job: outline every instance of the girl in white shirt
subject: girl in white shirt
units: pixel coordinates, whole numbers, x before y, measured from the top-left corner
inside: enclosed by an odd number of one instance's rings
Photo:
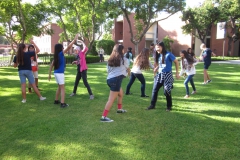
[[[197,63],[196,59],[187,53],[187,51],[183,50],[180,52],[181,62],[181,71],[179,75],[180,76],[182,76],[183,73],[186,73],[187,75],[187,77],[184,82],[185,87],[186,91],[186,94],[184,98],[188,98],[190,97],[189,94],[189,90],[188,83],[189,81],[191,85],[193,89],[193,90],[192,94],[196,94],[196,89],[194,84],[193,77],[196,73],[195,65],[196,65]]]
[[[148,48],[144,48],[136,58],[135,58],[132,69],[131,70],[130,80],[128,84],[126,89],[126,93],[124,94],[129,95],[133,93],[130,93],[130,89],[136,78],[141,82],[141,97],[150,97],[145,94],[145,83],[146,85],[145,79],[142,73],[142,70],[148,70],[150,68],[154,68],[150,61],[149,62],[149,58],[150,50]]]

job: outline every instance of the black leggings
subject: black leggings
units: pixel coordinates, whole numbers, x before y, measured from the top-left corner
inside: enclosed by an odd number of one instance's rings
[[[87,70],[85,70],[81,72],[78,71],[76,77],[74,86],[73,93],[76,93],[79,82],[81,79],[82,77],[83,81],[83,82],[88,91],[89,95],[92,95],[92,92],[87,80]]]

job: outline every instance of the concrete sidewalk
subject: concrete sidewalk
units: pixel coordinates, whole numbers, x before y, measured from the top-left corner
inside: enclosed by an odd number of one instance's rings
[[[227,61],[212,61],[212,63],[225,64],[236,64],[240,65],[240,60],[229,60]]]

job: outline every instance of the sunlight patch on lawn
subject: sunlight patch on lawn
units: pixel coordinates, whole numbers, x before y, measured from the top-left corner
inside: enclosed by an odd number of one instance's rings
[[[227,122],[236,123],[240,123],[240,118],[227,117],[223,116],[225,117],[221,116],[214,116],[204,115],[204,116],[217,120]]]
[[[117,146],[113,148],[116,152],[119,152],[123,155],[121,156],[125,155],[126,158],[129,157],[129,156],[134,154],[135,157],[140,157],[138,156],[143,157],[140,155],[139,154],[143,152],[141,150],[137,150],[136,144],[137,146],[138,144],[139,143],[135,142],[134,138],[131,138],[131,140],[127,140],[126,136],[124,139],[116,138],[111,138],[111,140],[117,144],[118,144]]]
[[[8,88],[1,88],[1,94],[0,95],[3,96],[11,96],[20,95],[21,94],[21,90],[19,86],[19,88],[15,87],[10,89]]]

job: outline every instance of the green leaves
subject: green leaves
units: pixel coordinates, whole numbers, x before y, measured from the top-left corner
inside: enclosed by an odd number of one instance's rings
[[[216,23],[221,17],[221,13],[219,9],[213,6],[214,5],[207,0],[206,0],[204,4],[200,7],[193,8],[189,8],[184,11],[183,12],[182,21],[185,21],[186,25],[185,24],[182,28],[184,33],[187,34],[193,34],[197,37],[203,42],[206,36],[210,33],[212,24]],[[195,31],[197,31],[197,34],[195,34]]]
[[[26,38],[30,38],[34,35],[39,35],[46,31],[43,26],[44,26],[47,21],[49,21],[47,13],[44,6],[40,4],[33,5],[29,3],[23,3],[22,4],[20,0],[6,0],[0,2],[0,23],[3,28],[4,32],[3,34],[10,40],[16,43],[21,42],[19,41],[24,42]]]

